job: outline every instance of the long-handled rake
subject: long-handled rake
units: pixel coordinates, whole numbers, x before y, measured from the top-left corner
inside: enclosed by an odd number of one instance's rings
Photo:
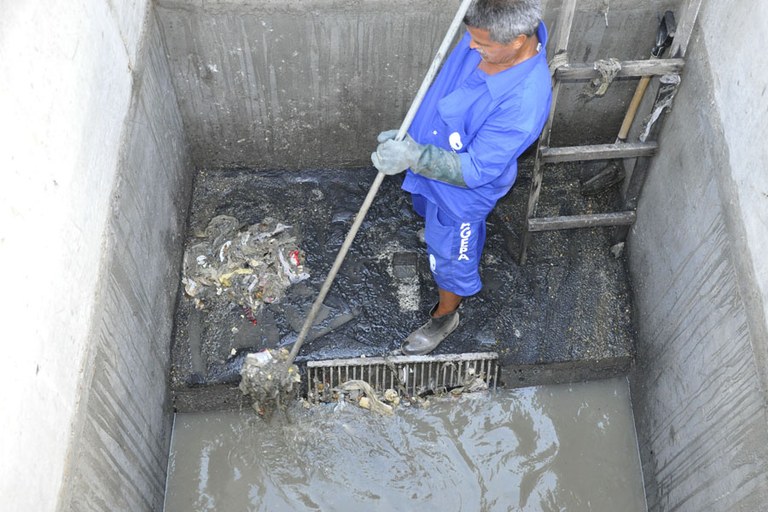
[[[308,385],[310,397],[319,397],[318,385],[325,389],[330,389],[340,384],[342,371],[347,378],[350,369],[360,372],[361,380],[371,379],[374,388],[384,385],[386,378],[375,380],[374,368],[378,368],[381,375],[389,371],[391,387],[395,387],[395,377],[404,376],[400,381],[401,387],[404,382],[406,392],[414,393],[418,390],[412,384],[418,380],[424,386],[451,388],[463,385],[468,375],[476,375],[491,379],[495,384],[497,372],[495,361],[498,356],[494,353],[479,354],[461,354],[453,356],[419,356],[415,359],[403,355],[389,358],[368,358],[337,360],[309,363],[310,381]],[[320,291],[309,312],[290,353],[275,356],[272,352],[248,355],[241,373],[241,390],[252,397],[256,409],[293,396],[301,380],[298,369],[293,363],[313,323],[385,176],[379,171],[339,251],[332,267]],[[403,140],[428,89],[434,79],[468,9],[473,0],[463,0],[401,125],[395,140]],[[312,368],[323,368],[322,372],[316,374]]]

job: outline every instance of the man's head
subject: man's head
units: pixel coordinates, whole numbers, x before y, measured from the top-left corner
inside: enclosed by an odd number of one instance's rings
[[[503,44],[511,43],[519,35],[532,36],[536,32],[541,16],[541,0],[477,0],[469,7],[463,22],[470,27],[482,29],[487,31],[492,41]]]

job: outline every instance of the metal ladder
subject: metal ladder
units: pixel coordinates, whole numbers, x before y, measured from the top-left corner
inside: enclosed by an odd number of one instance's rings
[[[637,142],[622,142],[619,137],[614,144],[589,145],[565,147],[550,147],[551,130],[562,80],[587,81],[600,76],[594,65],[567,63],[567,51],[577,0],[563,0],[556,28],[556,45],[550,62],[553,84],[552,102],[549,116],[538,141],[519,260],[521,265],[525,263],[533,232],[609,226],[617,226],[616,241],[624,241],[636,217],[636,209],[643,183],[652,159],[658,148],[657,138],[665,112],[671,105],[680,83],[680,75],[685,63],[683,59],[702,0],[682,0],[679,11],[681,15],[669,53],[670,58],[627,61],[621,61],[617,77],[638,77],[647,82],[650,77],[660,77],[660,82],[653,105],[649,123],[645,125]],[[550,217],[535,217],[542,185],[544,164],[581,161],[606,160],[611,159],[636,159],[625,193],[621,210],[616,212]],[[625,136],[630,126],[622,127]]]

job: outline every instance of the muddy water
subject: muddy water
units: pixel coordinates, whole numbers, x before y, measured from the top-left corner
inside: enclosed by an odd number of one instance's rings
[[[297,407],[267,422],[248,412],[228,413],[180,414],[176,417],[166,497],[166,511],[387,511],[430,510],[453,511],[645,511],[645,504],[627,381],[616,379],[584,384],[527,388],[432,401],[426,408],[399,408],[395,417],[379,417],[353,406],[324,406],[307,410]]]

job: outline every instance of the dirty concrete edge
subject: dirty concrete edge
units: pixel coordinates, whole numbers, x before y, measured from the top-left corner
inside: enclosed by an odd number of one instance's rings
[[[510,389],[535,386],[565,384],[608,379],[628,376],[633,366],[633,357],[628,355],[598,360],[542,364],[511,364],[500,366],[500,389]],[[171,390],[176,412],[183,413],[235,410],[249,409],[250,404],[236,383],[175,388]]]

